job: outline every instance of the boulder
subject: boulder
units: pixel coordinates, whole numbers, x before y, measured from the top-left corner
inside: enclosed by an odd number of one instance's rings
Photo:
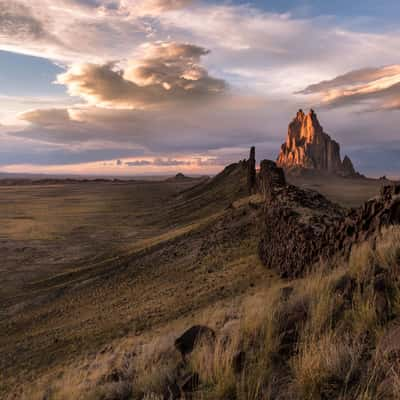
[[[202,340],[207,340],[213,342],[215,339],[215,332],[210,328],[205,326],[199,325],[195,325],[190,328],[186,331],[178,338],[175,341],[175,347],[181,354],[184,358],[188,354],[189,354],[193,351],[197,343]]]
[[[235,374],[241,374],[245,367],[246,359],[246,353],[243,351],[238,351],[234,356],[232,360],[232,368]]]

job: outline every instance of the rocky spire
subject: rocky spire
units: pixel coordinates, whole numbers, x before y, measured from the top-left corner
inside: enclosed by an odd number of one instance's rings
[[[307,115],[301,109],[297,112],[296,116],[289,125],[286,142],[281,146],[281,150],[277,160],[278,166],[285,168],[291,168],[296,167],[319,170],[344,175],[354,174],[356,172],[349,173],[354,169],[349,158],[347,157],[345,165],[341,161],[339,144],[330,137],[323,129],[318,120],[316,113],[311,109]]]
[[[356,175],[357,173],[350,158],[346,155],[344,158],[342,163],[343,173],[345,176],[349,176]]]
[[[253,145],[250,150],[250,154],[248,162],[248,175],[247,179],[248,187],[249,194],[252,194],[254,191],[256,183],[256,167],[255,152],[255,148]]]

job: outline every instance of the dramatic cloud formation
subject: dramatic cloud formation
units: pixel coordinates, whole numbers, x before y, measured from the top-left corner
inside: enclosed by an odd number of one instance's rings
[[[48,92],[52,94],[50,81],[58,83],[57,90],[65,89],[62,100],[40,99],[8,99],[0,96],[0,149],[0,162],[42,165],[70,164],[68,157],[76,163],[96,162],[122,170],[149,169],[170,170],[174,167],[191,168],[217,171],[221,166],[246,156],[250,145],[256,145],[259,156],[275,158],[289,122],[297,108],[316,107],[322,123],[359,165],[364,164],[357,154],[374,146],[399,148],[397,127],[400,123],[398,113],[387,113],[384,119],[377,113],[353,113],[360,110],[383,110],[400,108],[399,93],[400,69],[398,58],[400,51],[399,32],[391,27],[357,31],[353,18],[340,21],[334,17],[270,12],[240,2],[211,2],[203,0],[17,0],[0,0],[0,49],[47,58],[65,71],[57,77],[49,76]],[[377,132],[384,132],[377,142]],[[383,157],[381,152],[373,157]]]
[[[349,72],[330,80],[311,85],[298,93],[303,94],[318,94],[321,96],[323,105],[330,107],[339,107],[355,105],[361,105],[366,106],[366,109],[372,111],[396,109],[400,109],[400,65],[392,65],[378,68],[368,68]]]
[[[225,81],[208,76],[207,70],[199,65],[200,57],[209,53],[206,49],[189,44],[169,43],[160,43],[147,46],[145,57],[141,60],[130,62],[125,71],[118,69],[114,62],[104,65],[86,64],[76,65],[64,74],[58,76],[57,83],[66,85],[71,96],[81,96],[91,104],[120,108],[134,108],[169,102],[189,101],[202,99],[222,93],[226,89]]]

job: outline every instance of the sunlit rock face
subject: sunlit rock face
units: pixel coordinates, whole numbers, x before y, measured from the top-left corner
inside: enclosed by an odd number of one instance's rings
[[[302,168],[318,170],[349,176],[356,173],[350,159],[346,156],[344,162],[341,161],[340,152],[340,145],[324,132],[318,120],[316,113],[312,109],[307,115],[300,109],[296,116],[289,125],[286,142],[281,146],[281,150],[277,162],[278,166],[288,169],[293,168]]]

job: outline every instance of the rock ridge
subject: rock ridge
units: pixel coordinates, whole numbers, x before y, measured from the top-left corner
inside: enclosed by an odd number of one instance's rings
[[[362,207],[348,211],[327,199],[322,195],[312,190],[304,190],[285,182],[283,170],[272,161],[264,160],[261,164],[258,188],[265,198],[262,234],[259,244],[259,255],[264,265],[275,270],[284,278],[293,278],[301,276],[315,263],[336,255],[348,257],[353,246],[367,240],[374,241],[383,227],[400,223],[400,185],[386,186],[382,188],[380,195],[366,202]]]

